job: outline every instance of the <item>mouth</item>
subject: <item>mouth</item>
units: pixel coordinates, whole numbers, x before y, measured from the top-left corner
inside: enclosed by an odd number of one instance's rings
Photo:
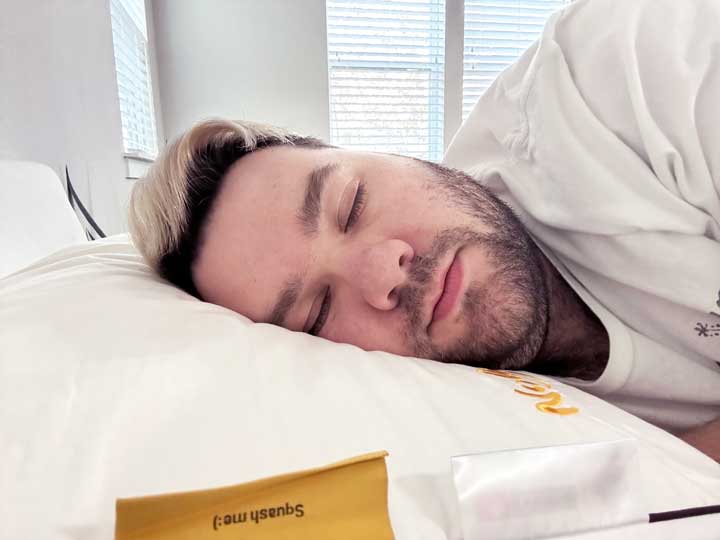
[[[463,280],[463,268],[457,252],[456,252],[448,265],[440,275],[442,276],[439,282],[438,292],[434,302],[430,325],[446,318],[453,312],[460,296],[461,288]]]

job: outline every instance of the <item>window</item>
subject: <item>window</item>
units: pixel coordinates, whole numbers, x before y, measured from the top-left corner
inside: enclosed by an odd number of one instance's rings
[[[502,71],[516,60],[535,41],[539,38],[547,18],[553,13],[567,4],[569,0],[464,0],[463,98],[462,108],[463,120],[467,117],[478,99]]]
[[[157,153],[157,142],[152,90],[148,57],[148,38],[144,0],[111,0],[110,4],[115,63],[120,106],[124,150],[127,155],[153,159]]]
[[[330,131],[332,143],[348,148],[396,153],[436,161],[441,160],[444,147],[443,135],[446,123],[450,134],[469,113],[479,97],[502,71],[511,64],[539,37],[549,15],[572,0],[446,0],[327,0],[327,23],[330,108]],[[447,73],[457,73],[445,81],[445,63],[458,68]],[[446,83],[449,105],[446,113]],[[449,37],[447,50],[445,38],[446,30]]]
[[[331,143],[350,148],[397,153],[437,161],[442,158],[443,149],[445,2],[441,0],[327,0]]]

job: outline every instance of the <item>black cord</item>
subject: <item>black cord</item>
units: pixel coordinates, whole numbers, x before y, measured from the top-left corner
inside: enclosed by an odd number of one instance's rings
[[[101,238],[105,238],[106,236],[100,227],[99,227],[90,214],[86,209],[74,189],[69,177],[67,164],[65,168],[68,194],[69,202],[70,200],[71,207],[75,208],[75,203],[77,203],[78,207],[85,218],[94,230]],[[92,237],[92,233],[88,233]]]
[[[672,520],[711,514],[720,514],[720,505],[710,505],[712,506],[697,507],[677,510],[657,513],[649,513],[649,523]]]

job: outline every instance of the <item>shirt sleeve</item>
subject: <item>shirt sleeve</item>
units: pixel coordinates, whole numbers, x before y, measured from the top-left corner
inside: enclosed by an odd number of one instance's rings
[[[627,200],[643,197],[655,204],[655,208],[669,210],[676,218],[686,214],[697,232],[720,242],[720,31],[720,3],[715,0],[579,0],[561,14],[543,38],[548,55],[540,69],[560,78],[565,77],[586,110],[587,115],[638,157],[651,174],[634,174],[629,170],[618,176],[625,184],[621,190]],[[536,82],[542,93],[543,81],[540,73]],[[568,107],[565,114],[573,114],[573,109]],[[563,88],[561,84],[557,89],[562,96]]]

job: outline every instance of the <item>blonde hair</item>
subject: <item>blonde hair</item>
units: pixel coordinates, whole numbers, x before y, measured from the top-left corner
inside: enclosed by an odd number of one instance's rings
[[[315,148],[330,147],[318,139],[298,136],[279,128],[251,122],[210,119],[197,124],[165,148],[145,177],[137,182],[132,191],[129,209],[129,227],[133,242],[149,264],[162,276],[194,295],[199,296],[192,280],[191,267],[198,250],[202,228],[217,196],[225,174],[236,161],[249,153],[272,146],[291,145]]]

